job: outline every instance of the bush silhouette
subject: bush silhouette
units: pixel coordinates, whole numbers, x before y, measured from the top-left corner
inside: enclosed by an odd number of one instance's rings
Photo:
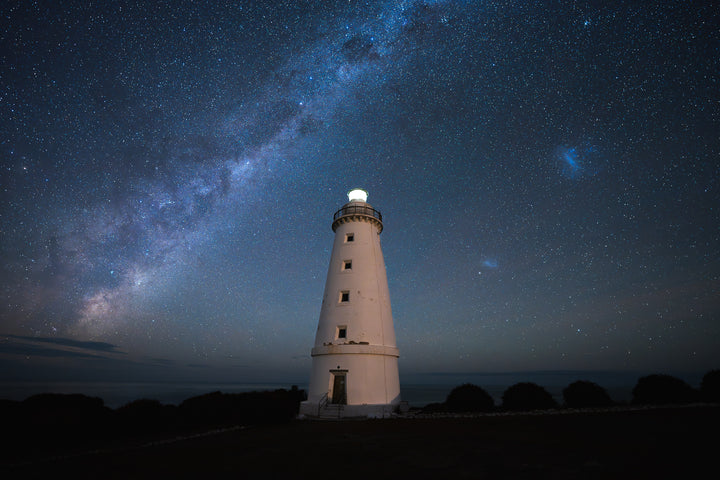
[[[494,406],[494,402],[491,396],[482,388],[473,384],[467,383],[454,388],[447,397],[445,403],[447,410],[457,412],[487,412],[493,410]]]
[[[563,390],[563,397],[565,405],[570,408],[604,407],[612,405],[612,400],[604,389],[595,383],[581,380],[572,383]]]
[[[435,402],[437,403],[432,403],[428,404],[423,407],[422,408],[422,413],[431,413],[444,412],[447,410],[446,405],[445,403],[439,403]]]
[[[134,400],[121,406],[116,409],[116,412],[125,416],[141,416],[154,415],[165,407],[159,400],[143,398],[141,399]]]
[[[557,404],[550,394],[542,387],[534,383],[527,382],[524,382],[513,385],[504,391],[502,398],[502,405],[504,409],[514,411],[542,410],[547,409],[556,408]]]
[[[113,429],[113,411],[105,406],[102,399],[78,394],[62,394],[46,393],[31,396],[19,403],[18,415],[28,435],[25,440],[35,439],[34,444],[39,449],[45,448],[55,443],[63,445],[89,445],[110,435]]]
[[[699,397],[698,391],[694,389],[681,379],[668,375],[648,375],[650,376],[641,377],[632,391],[633,397],[632,403],[637,404],[648,404],[652,405],[669,404],[685,404],[697,401]]]
[[[299,405],[305,394],[303,390],[294,389],[290,390],[279,389],[274,391],[251,392],[232,394],[225,394],[218,391],[187,399],[179,405],[179,411],[184,421],[190,424],[221,425],[276,423],[289,421],[297,415],[299,409]]]
[[[701,382],[700,388],[701,400],[708,402],[720,402],[720,370],[712,370],[705,374]]]
[[[289,422],[297,415],[300,402],[305,396],[305,392],[294,387],[290,390],[283,390],[227,394],[216,392],[185,400],[180,406],[161,404],[158,400],[140,399],[113,410],[105,406],[103,400],[78,394],[41,394],[32,396],[22,401],[0,400],[0,416],[5,437],[12,439],[11,445],[0,450],[0,463],[25,459],[40,458],[64,452],[97,448],[107,442],[131,439],[159,438],[185,432],[195,432],[220,426],[249,425]]]
[[[171,405],[163,405],[158,400],[144,399],[138,399],[119,407],[116,411],[117,416],[123,429],[127,431],[143,431],[147,432],[170,428],[178,423],[178,407]]]
[[[73,431],[77,430],[79,426],[92,429],[96,428],[98,422],[104,422],[112,415],[112,411],[104,405],[104,401],[97,397],[90,397],[79,394],[63,394],[45,393],[31,396],[21,402],[21,407],[32,423],[40,425],[49,425],[63,428],[71,426]]]

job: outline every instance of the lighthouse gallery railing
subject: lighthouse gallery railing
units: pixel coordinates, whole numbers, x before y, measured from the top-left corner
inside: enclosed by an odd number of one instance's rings
[[[382,223],[382,216],[380,212],[369,206],[361,205],[347,205],[336,211],[333,217],[333,221],[334,221],[343,216],[350,215],[364,215],[376,218]]]

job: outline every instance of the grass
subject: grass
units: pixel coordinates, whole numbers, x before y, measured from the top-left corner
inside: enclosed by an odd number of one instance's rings
[[[109,451],[4,468],[0,473],[3,478],[39,478],[47,476],[70,475],[75,478],[191,478],[232,476],[250,478],[261,476],[304,478],[338,477],[346,479],[366,478],[585,478],[693,478],[714,467],[715,442],[711,440],[720,428],[720,406],[696,406],[692,407],[552,415],[518,415],[466,418],[369,420],[336,422],[294,421],[285,424],[257,426],[144,447],[123,446]]]

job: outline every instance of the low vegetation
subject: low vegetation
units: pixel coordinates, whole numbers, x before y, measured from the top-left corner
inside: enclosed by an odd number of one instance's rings
[[[720,370],[712,370],[704,375],[700,387],[700,396],[703,401],[716,403],[720,402]]]
[[[521,382],[510,387],[503,393],[502,400],[502,409],[509,411],[517,411],[544,410],[557,408],[557,403],[550,394],[542,387],[534,383],[528,382]]]
[[[542,410],[561,408],[605,408],[617,405],[604,388],[593,382],[579,379],[563,389],[563,404],[561,405],[542,387],[534,383],[522,382],[511,386],[504,391],[500,405],[495,405],[491,396],[479,386],[467,383],[454,388],[443,403],[430,404],[421,409],[421,413],[494,412],[516,412]],[[673,376],[657,374],[641,377],[634,388],[632,401],[632,405],[677,405],[688,404],[700,401],[712,403],[720,403],[720,370],[713,370],[704,375],[699,391],[682,380]]]
[[[494,403],[493,399],[485,390],[478,386],[467,383],[454,388],[447,397],[444,405],[449,411],[458,412],[488,412],[494,410]]]
[[[0,462],[19,461],[24,455],[39,456],[60,450],[68,452],[89,450],[115,442],[146,442],[153,439],[187,435],[218,428],[288,422],[297,416],[300,402],[304,399],[305,392],[294,387],[289,390],[282,389],[271,391],[230,394],[215,392],[187,399],[178,406],[162,404],[156,400],[142,399],[131,402],[115,410],[106,407],[102,399],[78,394],[45,394],[35,395],[21,401],[0,400],[0,417],[3,421],[3,432],[6,438],[12,438],[14,443],[0,452]]]
[[[571,384],[563,390],[563,397],[565,406],[569,408],[580,408],[603,407],[611,406],[613,402],[606,390],[595,383],[588,381],[579,380]]]
[[[0,416],[5,436],[13,439],[12,445],[0,453],[0,462],[17,461],[19,452],[39,456],[56,451],[59,445],[66,451],[81,451],[116,442],[146,442],[154,439],[198,433],[217,428],[289,422],[297,416],[300,402],[305,398],[305,392],[294,387],[292,389],[234,394],[215,392],[187,399],[179,405],[165,405],[153,399],[138,399],[114,410],[105,406],[102,399],[78,395],[44,394],[32,396],[22,401],[0,400]],[[577,380],[562,391],[564,404],[560,405],[542,386],[527,382],[518,383],[506,389],[498,406],[482,387],[467,383],[454,388],[443,403],[431,404],[422,409],[422,413],[516,412],[562,408],[604,408],[615,404],[603,387],[589,381]],[[720,402],[720,370],[712,370],[705,375],[698,390],[679,379],[668,375],[651,375],[640,378],[633,390],[632,405],[673,405],[697,402]]]
[[[686,404],[698,401],[700,396],[699,391],[693,388],[681,379],[668,375],[649,375],[639,379],[633,390],[633,404],[657,405],[668,404]]]

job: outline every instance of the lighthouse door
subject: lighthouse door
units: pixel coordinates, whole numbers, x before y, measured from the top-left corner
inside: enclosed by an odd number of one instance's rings
[[[334,373],[332,397],[331,402],[333,404],[347,404],[346,385],[346,375],[344,374]]]

